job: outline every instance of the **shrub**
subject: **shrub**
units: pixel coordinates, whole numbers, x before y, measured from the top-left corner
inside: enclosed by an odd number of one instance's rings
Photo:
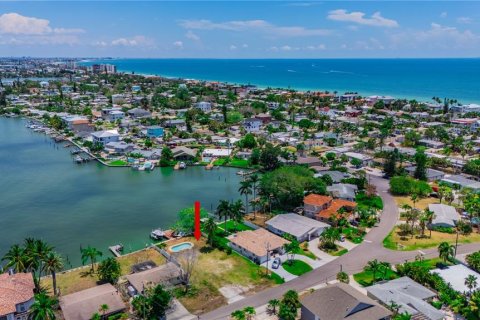
[[[435,231],[443,233],[454,234],[456,229],[449,227],[436,226],[431,228],[433,232],[434,231]]]

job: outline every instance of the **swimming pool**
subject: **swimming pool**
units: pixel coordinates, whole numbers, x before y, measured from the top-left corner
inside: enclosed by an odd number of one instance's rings
[[[171,246],[169,249],[171,252],[179,252],[184,250],[191,249],[193,246],[194,245],[190,242],[184,242],[179,244]]]

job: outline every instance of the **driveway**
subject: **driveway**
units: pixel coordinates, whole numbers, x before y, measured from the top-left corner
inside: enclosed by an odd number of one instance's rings
[[[282,264],[277,269],[273,269],[272,267],[273,259],[269,261],[268,265],[268,269],[275,273],[281,277],[284,278],[285,282],[290,281],[296,278],[297,278],[297,276],[291,274],[283,268],[283,263],[285,263],[288,259],[288,257],[285,253],[284,255],[276,256],[281,259]],[[310,258],[303,255],[297,254],[295,254],[294,258],[295,260],[299,260],[304,262],[311,266],[314,269],[318,268],[321,266],[325,264],[320,260],[314,260]],[[267,264],[266,262],[261,265],[262,266],[266,268],[267,268]]]
[[[268,303],[269,300],[281,298],[284,293],[291,289],[299,292],[320,284],[336,279],[336,274],[341,270],[349,274],[353,274],[362,271],[367,262],[376,259],[389,262],[393,264],[403,263],[407,260],[414,260],[415,256],[419,254],[418,251],[396,251],[387,249],[383,247],[383,240],[389,233],[395,225],[397,221],[399,213],[395,202],[393,198],[388,192],[389,187],[388,180],[371,175],[368,176],[370,183],[376,186],[378,192],[384,203],[384,209],[381,218],[381,222],[367,234],[363,242],[347,253],[330,262],[312,271],[294,279],[284,284],[265,290],[234,303],[217,309],[200,317],[202,319],[226,319],[233,311],[244,308],[246,306],[258,307]],[[463,244],[458,247],[458,254],[467,253],[480,250],[480,243]],[[438,253],[436,247],[428,250],[423,250],[426,259],[437,257]]]

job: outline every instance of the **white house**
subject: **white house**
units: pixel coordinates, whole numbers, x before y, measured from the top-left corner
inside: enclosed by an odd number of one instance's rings
[[[436,273],[444,280],[451,285],[453,289],[461,293],[469,292],[468,288],[465,284],[465,280],[469,275],[473,275],[478,279],[480,279],[480,274],[476,272],[462,264],[455,265],[440,269],[436,269],[429,271],[432,273]]]
[[[229,157],[232,151],[232,149],[214,149],[206,148],[202,153],[202,161],[205,162],[210,162],[212,159],[217,158],[224,158]]]
[[[262,120],[253,118],[249,118],[251,119],[246,119],[243,121],[243,125],[244,129],[248,132],[257,132],[259,131],[262,124],[263,124]]]
[[[93,143],[100,143],[104,145],[105,145],[110,142],[116,142],[120,140],[120,136],[117,131],[118,130],[107,130],[105,131],[99,131],[91,133],[92,139],[93,139]]]
[[[455,227],[457,223],[461,218],[459,214],[454,207],[448,205],[442,204],[429,204],[429,210],[434,213],[434,217],[432,221],[431,226],[436,227]]]
[[[272,232],[282,237],[285,234],[289,234],[295,238],[298,242],[309,241],[313,238],[320,236],[326,228],[330,227],[330,225],[326,223],[315,220],[293,213],[289,213],[285,214],[280,214],[275,216],[271,219],[266,222],[267,229]]]
[[[207,113],[211,112],[212,108],[212,104],[210,102],[206,102],[202,101],[195,104],[195,108],[196,108],[206,113]]]

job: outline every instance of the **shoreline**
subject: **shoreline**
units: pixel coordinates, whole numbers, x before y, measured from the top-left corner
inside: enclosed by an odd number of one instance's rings
[[[115,62],[121,60],[140,60],[153,61],[157,60],[174,61],[203,61],[201,60],[210,61],[230,61],[253,61],[262,60],[267,61],[271,60],[276,61],[316,61],[320,60],[329,61],[341,60],[350,61],[358,60],[369,61],[380,60],[384,61],[421,60],[429,61],[434,60],[480,60],[480,58],[440,58],[436,59],[430,58],[386,58],[382,59],[372,58],[368,59],[336,58],[314,59],[231,59],[201,58],[197,59],[193,58],[112,58],[110,59],[90,59],[87,61],[83,60],[79,61],[79,65],[84,66],[88,66],[98,62],[116,65],[119,73],[131,75],[133,71],[135,75],[146,77],[159,77],[171,80],[196,81],[203,81],[208,83],[219,82],[231,85],[254,85],[259,89],[264,90],[268,88],[282,90],[293,90],[304,93],[308,91],[317,92],[355,92],[362,96],[379,95],[388,96],[392,96],[396,99],[415,100],[419,102],[430,103],[432,102],[431,96],[427,94],[424,96],[413,94],[396,93],[388,90],[377,90],[369,89],[358,90],[354,88],[349,89],[347,88],[321,86],[274,85],[266,83],[263,81],[240,81],[223,78],[211,79],[208,75],[200,76],[187,76],[177,75],[166,72],[156,74],[151,72],[140,72],[133,69],[128,69],[117,65]],[[455,98],[465,104],[480,104],[480,99],[470,98],[465,99],[460,96],[451,96],[450,98]],[[337,73],[336,70],[331,70],[326,73]],[[290,70],[293,74],[298,73]]]

